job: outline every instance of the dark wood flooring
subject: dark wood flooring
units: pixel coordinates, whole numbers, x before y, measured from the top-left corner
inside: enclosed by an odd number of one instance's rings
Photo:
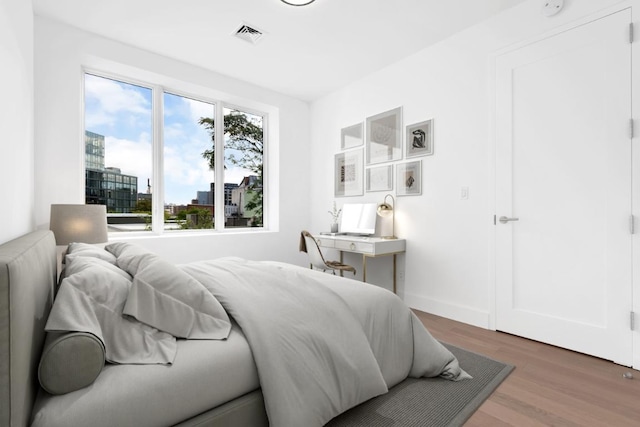
[[[422,312],[415,311],[435,338],[513,365],[515,369],[469,420],[464,426],[489,426],[493,427],[508,426],[605,426],[609,427],[640,426],[640,372],[601,359],[500,332],[487,330]],[[623,374],[631,372],[635,379],[624,379]]]

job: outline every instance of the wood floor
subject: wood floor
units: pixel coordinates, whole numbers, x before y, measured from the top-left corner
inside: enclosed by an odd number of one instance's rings
[[[500,332],[490,331],[422,312],[415,311],[422,321],[437,339],[516,366],[515,370],[509,376],[469,420],[464,426],[519,426],[604,426],[608,427],[629,426],[640,426],[640,372],[600,359]],[[623,374],[632,372],[634,379],[624,379]]]

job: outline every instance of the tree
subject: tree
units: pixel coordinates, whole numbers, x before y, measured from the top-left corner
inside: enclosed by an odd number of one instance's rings
[[[132,211],[132,212],[137,213],[148,213],[150,214],[152,210],[152,203],[151,199],[140,199],[138,200],[137,201],[136,206]]]
[[[132,213],[145,214],[141,216],[145,224],[145,230],[148,231],[152,229],[152,220],[151,216],[152,210],[152,199],[138,199],[136,203],[136,207],[132,209]]]
[[[181,229],[209,229],[213,228],[213,218],[210,211],[208,209],[198,208],[191,208],[185,212],[185,222],[181,224]]]
[[[247,193],[252,196],[245,202],[245,209],[254,211],[256,224],[262,225],[263,220],[263,126],[254,122],[244,113],[234,110],[224,116],[224,133],[226,142],[225,151],[226,155],[224,168],[228,167],[227,163],[252,172],[258,177],[251,185]],[[212,147],[201,154],[208,162],[209,167],[213,172],[215,168],[215,123],[214,118],[201,117],[198,123],[208,130],[212,140]]]

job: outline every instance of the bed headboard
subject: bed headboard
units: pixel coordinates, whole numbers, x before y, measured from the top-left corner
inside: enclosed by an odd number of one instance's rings
[[[52,231],[36,231],[0,245],[0,426],[23,427],[28,426],[35,398],[39,388],[37,374],[37,369],[45,337],[44,327],[51,307],[57,272],[56,244]]]

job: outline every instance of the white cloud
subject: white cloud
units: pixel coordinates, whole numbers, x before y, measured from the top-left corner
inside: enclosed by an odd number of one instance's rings
[[[194,123],[198,123],[201,117],[205,117],[214,118],[214,106],[208,103],[187,98],[183,98],[187,103],[189,107],[190,116]]]
[[[87,74],[85,77],[85,97],[89,100],[96,101],[104,113],[115,114],[122,112],[126,112],[134,114],[151,114],[151,108],[150,102],[141,94],[141,91],[148,91],[150,97],[151,89],[142,88],[108,79]]]
[[[164,126],[164,131],[165,145],[171,145],[175,141],[186,137],[184,129],[181,123],[172,123],[174,124]]]
[[[134,141],[107,136],[105,139],[105,166],[119,168],[123,174],[138,176],[138,192],[145,192],[146,188],[147,178],[152,179],[152,144],[148,141]]]
[[[179,150],[175,147],[165,146],[164,155],[164,159],[165,179],[167,183],[172,182],[187,185],[195,185],[204,186],[202,190],[207,189],[213,178],[213,173],[208,167],[206,160],[202,158],[200,152]]]
[[[150,146],[152,143],[152,136],[150,132],[141,132],[138,138],[139,142],[141,142],[148,143]]]
[[[99,128],[101,126],[107,126],[111,128],[120,127],[124,124],[134,128],[141,127],[151,128],[151,105],[150,101],[151,91],[148,89],[86,74],[85,79],[85,96],[86,100],[85,117],[85,125],[88,130]]]
[[[85,115],[85,127],[89,130],[101,126],[106,125],[111,126],[115,125],[116,117],[110,114],[107,114],[102,111],[87,111]]]

